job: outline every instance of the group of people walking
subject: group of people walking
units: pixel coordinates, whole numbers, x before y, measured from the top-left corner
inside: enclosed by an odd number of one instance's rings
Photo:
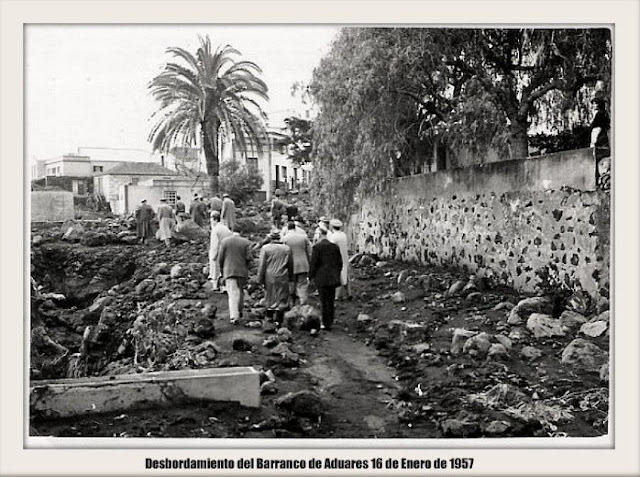
[[[283,321],[284,313],[293,306],[309,303],[309,282],[313,281],[317,290],[322,314],[322,329],[331,330],[335,317],[336,289],[339,296],[349,296],[348,263],[347,241],[340,220],[329,220],[323,217],[318,224],[312,243],[301,224],[289,220],[283,230],[273,229],[260,247],[256,280],[265,288],[264,304],[267,319],[279,323]],[[209,257],[210,278],[214,290],[223,290],[223,284],[228,297],[230,321],[234,324],[243,317],[244,293],[252,260],[252,246],[249,240],[241,236],[241,230],[237,225],[233,231],[221,223],[219,214],[213,210],[211,214],[211,235]]]
[[[136,222],[137,236],[140,242],[144,244],[148,238],[154,234],[153,220],[157,218],[158,222],[158,229],[156,238],[164,242],[168,248],[171,244],[171,239],[179,230],[182,223],[189,219],[199,226],[205,228],[208,224],[207,216],[214,211],[219,212],[222,222],[229,228],[233,228],[236,221],[236,207],[232,199],[225,193],[222,198],[217,194],[208,199],[195,193],[189,208],[189,213],[187,214],[185,205],[180,196],[177,196],[174,208],[169,204],[166,198],[161,198],[156,212],[148,203],[146,199],[142,199],[134,214]]]

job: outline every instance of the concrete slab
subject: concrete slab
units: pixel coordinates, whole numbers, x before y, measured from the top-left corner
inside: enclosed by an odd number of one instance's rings
[[[192,370],[185,370],[74,379],[64,379],[33,382],[30,391],[30,409],[32,413],[41,413],[47,416],[60,417],[90,413],[100,413],[139,408],[150,408],[175,404],[197,400],[214,401],[232,401],[248,407],[260,407],[259,373],[252,367],[229,367]]]

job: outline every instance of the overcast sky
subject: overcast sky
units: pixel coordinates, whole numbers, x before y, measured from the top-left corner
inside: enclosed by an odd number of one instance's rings
[[[149,118],[157,107],[147,89],[148,83],[171,57],[165,51],[170,46],[182,47],[194,53],[198,46],[198,35],[209,35],[213,45],[230,44],[242,53],[242,58],[257,63],[263,70],[263,79],[269,87],[270,103],[265,109],[275,117],[279,111],[296,107],[297,101],[291,97],[290,89],[294,81],[309,81],[313,69],[326,52],[339,28],[330,26],[210,25],[177,26],[173,25],[28,25],[25,35],[25,109],[26,159],[45,159],[76,151],[80,147],[106,147],[150,150],[147,138],[152,123]]]

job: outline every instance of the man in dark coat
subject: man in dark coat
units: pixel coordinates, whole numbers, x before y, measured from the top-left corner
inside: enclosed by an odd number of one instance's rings
[[[267,309],[266,316],[271,319],[275,316],[275,321],[279,324],[283,321],[284,313],[288,308],[290,295],[289,282],[293,280],[293,260],[290,248],[281,242],[279,232],[276,230],[270,234],[270,242],[262,246],[260,253],[258,272],[258,281],[265,286],[265,305]]]
[[[236,225],[231,236],[226,237],[222,240],[218,254],[218,260],[224,281],[228,296],[230,319],[230,323],[235,324],[242,316],[243,307],[244,301],[244,291],[249,273],[249,265],[251,261],[251,253],[250,255],[251,242],[247,239],[240,236],[240,228]]]
[[[137,227],[137,236],[142,244],[144,244],[147,238],[153,234],[151,222],[155,215],[153,208],[147,204],[147,200],[143,199],[140,206],[135,211],[135,215]]]
[[[335,316],[335,292],[337,287],[341,285],[340,276],[342,265],[342,259],[339,247],[328,240],[326,228],[322,227],[319,231],[319,241],[313,246],[309,271],[309,278],[314,280],[317,288],[320,300],[322,314],[323,328],[327,330],[331,329]]]
[[[182,201],[180,196],[176,196],[175,211],[175,215],[180,218],[183,219],[186,213],[186,207],[184,202]]]

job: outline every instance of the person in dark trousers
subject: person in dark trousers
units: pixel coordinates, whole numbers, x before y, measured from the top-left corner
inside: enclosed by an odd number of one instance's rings
[[[222,240],[218,254],[218,260],[227,292],[228,298],[230,317],[230,323],[235,324],[243,317],[244,297],[244,292],[249,274],[249,267],[251,263],[251,242],[240,235],[241,229],[237,224],[231,236],[226,237]]]
[[[137,236],[141,243],[144,244],[147,238],[153,235],[152,225],[151,223],[155,216],[155,213],[152,207],[148,205],[146,199],[142,199],[141,204],[135,211],[135,217],[137,225]]]
[[[592,122],[590,126],[591,130],[591,138],[590,147],[596,148],[596,158],[599,159],[609,155],[609,149],[610,145],[609,141],[608,132],[610,128],[610,119],[606,109],[604,100],[600,98],[596,98],[591,102],[595,107],[595,114]]]
[[[177,200],[175,204],[175,213],[176,217],[184,218],[184,217],[186,213],[186,207],[184,202],[182,201],[180,196],[177,196],[176,199]]]
[[[294,221],[295,219],[298,215],[299,211],[296,202],[296,198],[292,198],[290,204],[286,206],[286,210],[287,220],[290,221]]]
[[[335,316],[335,296],[336,288],[341,285],[340,276],[342,268],[342,259],[339,247],[331,242],[327,238],[327,229],[323,227],[319,229],[319,241],[313,246],[309,271],[309,278],[314,280],[319,294],[323,323],[321,328],[331,330]]]

